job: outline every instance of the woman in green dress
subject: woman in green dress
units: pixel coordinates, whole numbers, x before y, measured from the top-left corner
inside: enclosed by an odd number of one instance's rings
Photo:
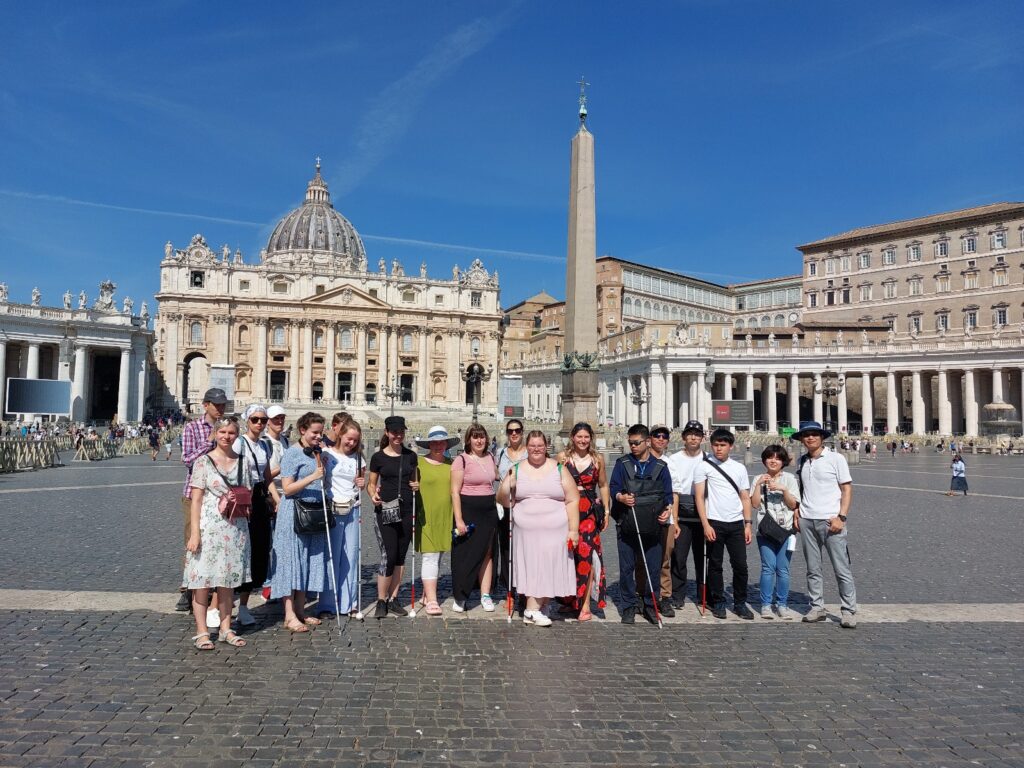
[[[441,553],[450,551],[452,545],[453,511],[450,487],[451,460],[445,457],[446,451],[459,442],[459,437],[450,437],[444,426],[436,425],[429,430],[426,439],[417,441],[417,445],[430,452],[418,462],[420,481],[419,494],[420,500],[414,535],[414,547],[422,556],[423,604],[428,615],[441,615],[442,611],[437,598],[437,585]]]

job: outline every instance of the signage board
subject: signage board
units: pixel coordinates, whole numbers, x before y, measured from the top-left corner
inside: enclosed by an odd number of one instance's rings
[[[754,400],[712,400],[711,426],[732,426],[736,425],[743,426],[754,424]]]

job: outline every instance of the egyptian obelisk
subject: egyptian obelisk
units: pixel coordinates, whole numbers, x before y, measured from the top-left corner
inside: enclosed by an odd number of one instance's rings
[[[596,221],[594,139],[586,126],[587,113],[585,88],[588,84],[581,77],[579,103],[579,127],[571,142],[571,155],[566,290],[565,356],[562,366],[562,436],[566,436],[577,422],[587,422],[597,429],[598,374],[596,365],[597,351],[596,278]]]

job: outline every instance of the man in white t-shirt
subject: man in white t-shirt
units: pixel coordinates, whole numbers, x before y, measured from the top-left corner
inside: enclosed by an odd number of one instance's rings
[[[682,429],[683,450],[669,456],[666,462],[671,473],[675,506],[673,514],[675,521],[673,528],[674,546],[671,551],[671,603],[676,610],[682,607],[686,593],[687,571],[687,559],[692,549],[696,584],[698,596],[703,582],[703,572],[705,552],[704,531],[694,502],[693,478],[696,468],[703,462],[705,454],[702,448],[705,431],[700,421],[689,420]]]
[[[824,442],[831,434],[816,421],[801,422],[800,429],[790,437],[802,442],[807,452],[799,461],[796,474],[800,486],[801,502],[797,524],[807,568],[807,589],[811,602],[811,610],[803,618],[804,622],[824,621],[827,616],[824,605],[822,565],[822,548],[827,550],[836,577],[841,599],[841,627],[856,628],[856,593],[849,554],[846,525],[852,499],[852,479],[846,459],[840,454],[824,448]]]
[[[755,616],[746,604],[748,572],[746,560],[746,547],[752,541],[752,512],[749,495],[749,476],[744,465],[730,458],[730,452],[736,439],[728,429],[717,428],[709,438],[713,454],[696,467],[693,477],[693,493],[697,511],[703,527],[708,561],[708,588],[713,617],[726,619],[723,573],[724,555],[727,549],[733,574],[733,609],[740,618],[752,620]]]

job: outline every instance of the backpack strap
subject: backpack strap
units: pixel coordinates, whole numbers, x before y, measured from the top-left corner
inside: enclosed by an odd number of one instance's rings
[[[736,492],[738,496],[742,497],[738,486],[734,480],[722,469],[720,465],[713,462],[712,463],[706,454],[703,460],[716,469],[728,482]],[[705,482],[705,498],[707,498],[708,486]]]
[[[804,484],[802,476],[802,471],[805,464],[808,460],[810,454],[804,453],[799,459],[796,473],[801,501],[804,496]]]

